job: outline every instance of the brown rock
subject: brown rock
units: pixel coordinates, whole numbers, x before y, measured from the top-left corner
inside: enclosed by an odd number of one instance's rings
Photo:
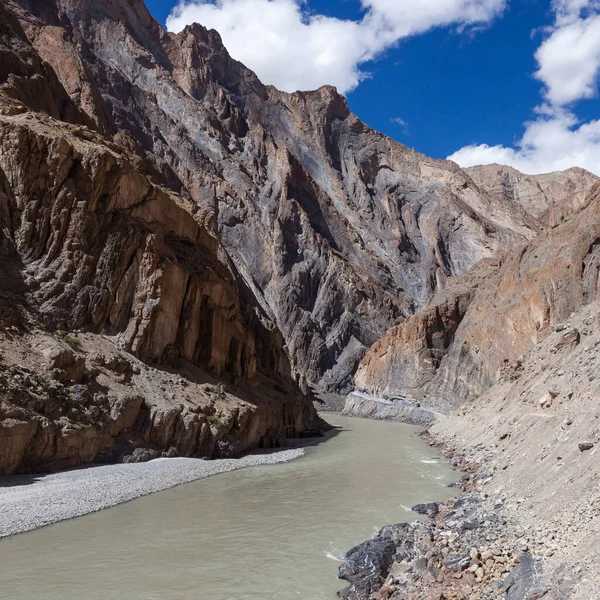
[[[466,170],[476,183],[495,197],[503,200],[508,199],[521,206],[534,217],[551,226],[555,226],[580,209],[585,203],[587,193],[593,184],[599,180],[597,176],[581,168],[572,168],[564,171],[538,175],[526,175],[513,168],[501,165],[493,164],[467,168]]]
[[[537,221],[512,203],[483,191],[454,163],[430,159],[370,130],[351,114],[344,99],[329,85],[313,92],[287,94],[262,85],[250,71],[229,57],[217,33],[194,24],[175,36],[162,30],[140,1],[132,11],[123,0],[58,0],[55,10],[26,0],[16,2],[34,14],[24,19],[26,34],[39,56],[48,62],[69,97],[74,97],[79,110],[112,142],[137,151],[139,164],[156,179],[191,201],[196,220],[218,235],[237,277],[283,334],[295,376],[303,388],[346,391],[364,351],[390,328],[424,305],[449,277],[464,274],[472,265],[503,248],[532,238],[539,229]],[[164,271],[162,280],[174,289],[174,298],[162,294],[159,312],[177,311],[180,291],[189,281],[176,266]],[[163,321],[151,352],[159,352],[174,342],[176,323]],[[92,132],[80,129],[78,135],[93,138]],[[184,344],[192,351],[193,338]],[[108,66],[116,60],[118,71]],[[78,52],[83,43],[89,52]],[[128,100],[135,97],[135,111]],[[26,94],[18,99],[26,105]]]

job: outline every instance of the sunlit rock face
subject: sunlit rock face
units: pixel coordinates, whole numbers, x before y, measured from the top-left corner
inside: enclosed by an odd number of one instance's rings
[[[356,374],[357,387],[377,395],[405,395],[417,401],[424,398],[450,406],[476,399],[494,384],[511,379],[513,373],[518,375],[521,357],[532,351],[554,331],[562,331],[564,322],[587,306],[599,301],[600,184],[595,184],[588,191],[579,211],[559,225],[542,233],[533,240],[505,253],[502,260],[482,262],[467,275],[450,282],[445,290],[436,294],[424,311],[391,330],[368,351]],[[578,343],[578,333],[567,330],[563,346]]]
[[[454,163],[429,159],[369,129],[350,113],[344,99],[328,86],[313,92],[287,94],[261,84],[254,73],[229,57],[217,33],[195,24],[177,35],[166,33],[150,16],[141,2],[74,0],[60,0],[50,4],[21,0],[23,27],[40,56],[52,66],[75,106],[103,135],[137,153],[149,176],[194,202],[196,219],[217,235],[240,280],[284,336],[295,376],[303,388],[346,391],[363,352],[390,328],[421,308],[448,277],[463,274],[471,265],[496,253],[501,248],[530,238],[539,230],[536,220],[512,202],[492,197]]]

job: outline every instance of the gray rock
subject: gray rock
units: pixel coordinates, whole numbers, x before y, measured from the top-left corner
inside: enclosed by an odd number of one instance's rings
[[[542,573],[540,565],[535,561],[530,553],[525,553],[520,556],[518,565],[511,570],[505,580],[504,584],[505,596],[506,600],[538,600],[548,591],[548,587],[542,581]]]
[[[430,513],[434,515],[438,513],[439,509],[439,504],[434,502],[432,503],[422,504],[418,504],[412,507],[411,510],[420,514],[426,514]]]
[[[352,585],[337,593],[341,599],[351,599],[358,592],[363,597],[367,597],[380,588],[392,564],[396,546],[392,540],[384,538],[380,538],[364,542],[350,550],[346,555],[343,563],[339,568],[338,578],[348,580]]]

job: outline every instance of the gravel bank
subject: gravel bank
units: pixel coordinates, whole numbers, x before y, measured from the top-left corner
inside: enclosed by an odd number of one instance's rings
[[[17,476],[0,478],[0,538],[32,530],[47,525],[101,510],[136,498],[210,476],[252,466],[271,465],[290,461],[304,455],[304,449],[298,448],[269,453],[258,453],[238,459],[207,460],[188,458],[157,459],[146,463],[105,465],[41,476]]]

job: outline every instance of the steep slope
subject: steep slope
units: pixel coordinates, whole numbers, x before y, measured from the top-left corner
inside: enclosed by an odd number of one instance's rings
[[[597,176],[583,169],[575,167],[564,171],[538,175],[526,175],[511,167],[494,164],[467,168],[466,171],[480,188],[487,190],[496,199],[507,199],[520,205],[533,216],[549,226],[555,226],[581,207],[591,186],[599,180]]]
[[[494,384],[505,371],[517,368],[519,356],[530,350],[550,333],[553,327],[587,304],[598,300],[598,241],[600,237],[600,184],[591,188],[579,213],[555,228],[546,231],[530,242],[506,254],[491,273],[480,264],[472,273],[455,281],[433,299],[429,309],[393,329],[367,353],[358,371],[356,381],[360,388],[373,392],[405,395],[417,399],[428,398],[456,406],[477,397]]]
[[[598,404],[600,265],[600,184],[596,183],[588,192],[580,211],[530,242],[507,253],[496,265],[480,265],[433,298],[430,308],[395,328],[369,350],[356,374],[357,385],[376,396],[404,396],[408,405],[420,401],[419,413],[429,407],[446,410],[429,431],[458,458],[458,463],[477,473],[463,489],[471,494],[450,507],[442,528],[441,547],[447,545],[452,524],[460,523],[456,509],[471,502],[468,531],[455,531],[463,547],[440,551],[447,579],[441,578],[444,596],[459,588],[463,598],[518,597],[583,600],[596,597],[600,583],[597,571],[600,490],[597,457],[600,434]],[[410,578],[411,594],[406,591],[406,564],[389,570],[383,591],[391,598],[421,598],[428,589],[427,568],[437,565],[422,558],[432,553],[416,553]],[[477,553],[482,543],[468,543],[471,528],[480,532],[478,539],[517,558],[521,553],[529,569],[508,571],[505,557],[501,566]],[[348,399],[347,411],[356,414],[373,413],[374,400],[362,403],[357,393]],[[467,555],[464,571],[453,572],[452,560]],[[379,416],[390,413],[389,405],[379,410]],[[494,532],[494,521],[503,526]]]
[[[93,131],[90,120],[74,105],[53,71],[32,49],[17,20],[0,6],[2,72],[0,76],[0,344],[0,473],[71,466],[109,455],[116,459],[138,450],[150,457],[170,448],[177,454],[234,455],[252,447],[278,445],[310,426],[316,417],[311,404],[294,386],[282,338],[235,275],[217,239],[199,221],[192,203],[148,179],[138,157]],[[188,391],[175,387],[172,372],[188,373],[179,382]]]
[[[261,84],[253,73],[229,57],[217,33],[195,24],[176,36],[162,30],[139,0],[52,0],[42,4],[29,0],[18,0],[18,7],[11,3],[37,52],[53,66],[70,97],[104,135],[134,150],[144,160],[151,177],[192,200],[198,208],[198,218],[217,234],[231,260],[260,305],[282,331],[297,379],[304,388],[346,391],[357,363],[366,349],[390,327],[422,307],[447,277],[463,274],[471,265],[503,248],[533,237],[539,229],[537,221],[511,202],[493,197],[481,189],[454,163],[431,160],[369,129],[350,113],[344,99],[328,86],[309,93],[286,94]]]
[[[464,276],[448,280],[446,287],[435,294],[421,312],[408,318],[405,322],[391,329],[367,351],[357,370],[354,382],[359,391],[367,392],[377,398],[407,398],[416,403],[426,399],[429,407],[447,408],[450,400],[445,398],[433,398],[431,393],[435,388],[442,363],[454,345],[457,332],[480,286],[492,280],[500,264],[497,259],[486,259],[477,264]]]

